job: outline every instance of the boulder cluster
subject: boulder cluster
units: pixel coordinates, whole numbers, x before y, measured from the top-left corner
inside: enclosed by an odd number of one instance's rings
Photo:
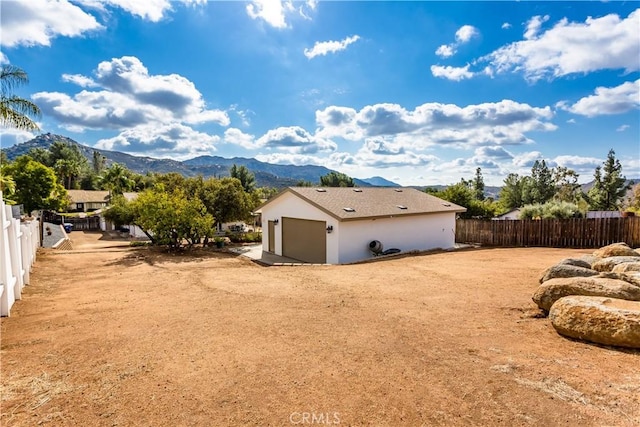
[[[634,250],[624,243],[616,243],[597,250],[591,255],[565,259],[545,271],[540,279],[540,285],[533,295],[533,300],[549,317],[556,331],[562,335],[595,343],[606,345],[640,349],[640,249]]]

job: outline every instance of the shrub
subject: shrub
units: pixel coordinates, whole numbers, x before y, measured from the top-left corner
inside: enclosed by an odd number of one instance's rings
[[[520,219],[559,219],[578,218],[583,216],[583,214],[578,206],[572,203],[564,202],[548,202],[544,204],[537,204],[527,205],[522,208],[520,212]]]
[[[234,243],[253,243],[262,241],[262,236],[260,232],[249,232],[245,233],[227,233],[227,237],[229,237],[230,241]]]

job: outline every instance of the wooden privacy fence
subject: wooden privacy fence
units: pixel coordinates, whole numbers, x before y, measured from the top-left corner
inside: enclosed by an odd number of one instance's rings
[[[625,242],[632,247],[640,247],[640,217],[629,217],[625,218],[585,218],[563,219],[523,220],[478,220],[460,219],[456,221],[456,243],[473,243],[490,246],[531,246],[581,248],[597,248],[618,242]]]
[[[22,222],[12,217],[11,206],[6,206],[2,200],[2,196],[0,191],[0,316],[9,316],[11,307],[15,301],[21,299],[23,287],[30,282],[30,272],[36,256],[36,251],[39,246],[40,236],[38,221]]]

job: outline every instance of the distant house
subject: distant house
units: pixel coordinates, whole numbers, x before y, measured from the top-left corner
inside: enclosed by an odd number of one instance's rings
[[[586,216],[586,218],[621,218],[622,216],[622,212],[618,211],[587,211]]]
[[[437,248],[452,248],[455,244],[455,215],[467,209],[417,190],[408,188],[334,188],[290,187],[261,206],[264,251],[305,262],[339,264],[372,258],[371,243],[377,241],[385,248],[396,248],[402,251],[425,250]]]
[[[68,212],[92,212],[107,207],[109,200],[109,192],[100,190],[67,190],[71,201],[68,208]],[[137,193],[132,192],[123,194],[127,200],[131,200],[137,197]]]
[[[521,208],[517,208],[498,216],[492,219],[497,220],[516,220],[520,219]]]

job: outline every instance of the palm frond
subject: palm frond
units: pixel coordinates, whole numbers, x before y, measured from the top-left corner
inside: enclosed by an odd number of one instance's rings
[[[5,64],[0,67],[0,72],[1,90],[3,95],[11,91],[16,87],[28,84],[28,76],[26,72],[18,67],[10,64]]]

